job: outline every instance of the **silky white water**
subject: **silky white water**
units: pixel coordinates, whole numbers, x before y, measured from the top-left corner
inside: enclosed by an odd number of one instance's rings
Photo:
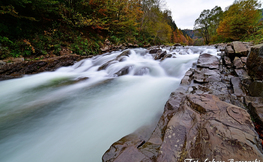
[[[123,52],[115,52],[109,53],[89,59],[83,60],[70,67],[63,67],[54,72],[46,72],[17,79],[9,80],[0,82],[0,162],[99,162],[105,152],[114,142],[144,126],[150,126],[146,129],[154,129],[154,126],[158,121],[163,111],[164,106],[171,92],[177,88],[184,74],[198,58],[199,54],[204,53],[217,54],[217,50],[212,47],[190,47],[182,48],[172,49],[167,48],[161,49],[174,56],[161,61],[153,59],[146,49],[133,49],[128,56],[124,56],[116,58]],[[125,75],[117,76],[122,68],[126,68]],[[107,66],[99,70],[98,69],[107,62],[112,62]]]

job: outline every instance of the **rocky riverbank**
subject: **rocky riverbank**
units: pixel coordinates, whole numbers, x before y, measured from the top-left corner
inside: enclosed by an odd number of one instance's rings
[[[235,161],[248,161],[263,160],[262,139],[263,103],[262,77],[263,55],[263,44],[251,47],[247,44],[240,42],[234,42],[230,44],[218,46],[222,51],[220,59],[209,54],[201,54],[195,67],[189,70],[182,79],[180,87],[172,93],[164,108],[164,111],[154,131],[145,133],[151,134],[149,139],[139,133],[128,135],[113,144],[106,153],[102,157],[103,161],[132,161],[161,161],[159,162],[183,161],[187,159],[192,159],[200,161],[210,160],[225,161],[232,159]]]

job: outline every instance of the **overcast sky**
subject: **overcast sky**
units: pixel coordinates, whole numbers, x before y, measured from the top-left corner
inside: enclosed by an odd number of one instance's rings
[[[231,5],[232,3],[233,5],[234,0],[166,0],[166,8],[167,8],[172,11],[172,15],[173,19],[178,27],[178,28],[185,29],[193,29],[194,24],[195,20],[199,17],[200,13],[205,9],[211,9],[215,7],[216,6],[220,6],[224,12],[226,7]]]

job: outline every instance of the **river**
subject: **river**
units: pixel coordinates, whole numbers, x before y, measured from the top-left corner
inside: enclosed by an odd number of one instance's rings
[[[9,80],[0,82],[0,162],[97,162],[101,161],[102,156],[107,149],[116,141],[140,128],[149,129],[153,130],[161,115],[166,101],[168,100],[170,93],[178,87],[182,78],[187,70],[192,67],[201,53],[209,53],[217,56],[217,50],[213,47],[177,47],[177,49],[171,49],[167,47],[161,50],[173,55],[173,58],[168,58],[163,61],[158,60],[154,60],[153,56],[145,49],[140,48],[134,49],[130,49],[130,54],[127,56],[118,57],[122,52],[120,51],[108,53],[78,62],[72,66],[68,67],[63,67],[53,72],[45,72],[33,75],[27,75],[22,78]],[[120,76],[118,75],[123,67],[128,74]],[[101,67],[110,61],[112,62],[107,66]]]

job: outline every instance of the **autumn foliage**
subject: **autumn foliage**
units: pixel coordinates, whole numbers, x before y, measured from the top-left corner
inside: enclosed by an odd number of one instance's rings
[[[259,21],[261,17],[261,12],[257,9],[260,7],[260,3],[256,0],[238,0],[240,1],[235,1],[228,9],[224,14],[223,20],[221,21],[217,30],[218,34],[230,39],[235,40],[239,40],[241,39],[248,34],[250,34],[254,32],[256,27],[259,23]]]

